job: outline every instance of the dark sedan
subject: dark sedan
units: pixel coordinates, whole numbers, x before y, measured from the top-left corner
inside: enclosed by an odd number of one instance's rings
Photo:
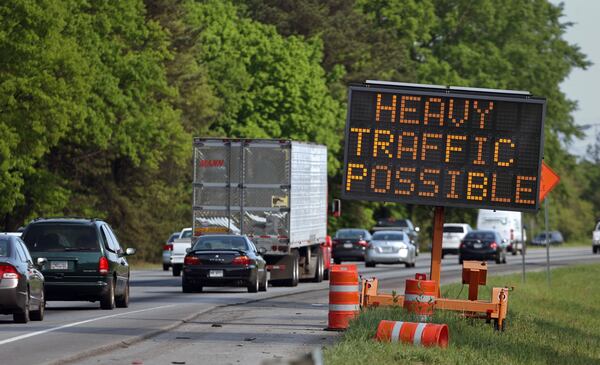
[[[43,321],[45,307],[44,294],[44,277],[34,264],[28,250],[21,239],[14,236],[4,235],[0,235],[0,313],[5,314],[12,314],[14,322],[21,323],[26,323],[30,320]],[[45,262],[45,258],[39,258],[37,264],[41,265]]]
[[[332,256],[336,264],[340,264],[343,260],[360,261],[364,261],[366,256],[366,251],[371,240],[371,235],[367,230],[351,228],[349,229],[341,229],[337,231],[333,239],[333,245]]]
[[[246,236],[228,235],[210,235],[200,237],[186,255],[184,260],[182,282],[182,289],[184,293],[201,292],[205,286],[226,286],[247,287],[249,292],[267,291],[268,275],[266,269],[266,263],[253,244]]]
[[[506,258],[507,246],[506,241],[502,239],[498,233],[494,231],[482,230],[476,230],[468,233],[461,242],[459,249],[459,264],[462,264],[464,260],[495,260],[496,263],[506,263]]]

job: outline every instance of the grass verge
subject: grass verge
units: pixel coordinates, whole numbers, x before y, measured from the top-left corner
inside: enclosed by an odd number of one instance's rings
[[[484,320],[471,320],[462,318],[456,313],[438,311],[431,322],[449,324],[450,346],[446,349],[417,347],[399,343],[380,343],[373,340],[379,321],[384,319],[410,321],[414,319],[400,308],[380,308],[366,310],[354,321],[337,344],[324,350],[325,363],[329,365],[374,364],[570,364],[600,364],[600,275],[600,264],[555,269],[551,272],[552,286],[548,289],[545,273],[528,273],[526,284],[522,284],[520,275],[501,276],[488,278],[488,286],[480,288],[480,299],[489,299],[492,286],[515,286],[509,297],[509,312],[506,332],[495,332],[491,324],[486,324]],[[451,298],[466,297],[468,289],[461,290],[462,284],[453,284],[442,287],[443,296]]]

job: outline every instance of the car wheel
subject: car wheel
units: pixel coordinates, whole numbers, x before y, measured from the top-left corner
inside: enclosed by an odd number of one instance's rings
[[[39,306],[37,310],[33,311],[30,312],[30,319],[34,321],[42,321],[44,318],[45,306],[45,302],[44,293],[42,289]]]
[[[266,292],[268,287],[268,273],[265,269],[263,276],[264,279],[261,282],[259,286],[259,291],[261,291]]]
[[[599,247],[595,246],[593,248],[593,254],[597,254],[598,252],[598,248]]]
[[[100,300],[100,308],[104,310],[113,310],[115,307],[115,286],[114,279],[109,282],[107,292],[103,295],[102,296]]]
[[[501,264],[502,262],[502,254],[497,254],[495,258],[495,260],[494,258],[496,264]]]
[[[168,264],[164,264],[162,265],[163,271],[167,271],[169,270],[169,266]]]
[[[29,309],[30,301],[30,296],[29,289],[28,289],[24,307],[23,307],[20,311],[13,313],[13,321],[16,323],[28,323],[30,319]]]
[[[412,267],[412,263],[410,263],[406,262],[405,265],[406,268],[411,268]]]
[[[463,263],[463,258],[461,257],[459,257],[458,262],[459,265],[462,265]]]
[[[376,263],[374,262],[368,261],[370,262],[366,262],[365,265],[367,267],[372,268],[376,267]]]
[[[130,289],[129,278],[125,287],[123,295],[116,298],[115,301],[116,307],[123,308],[127,308],[129,303],[129,299]]]
[[[185,293],[193,293],[197,291],[197,289],[186,280],[185,281],[185,276],[182,281],[182,292]],[[202,290],[200,286],[200,291]]]
[[[259,277],[258,272],[256,272],[254,280],[249,283],[247,287],[248,292],[251,293],[255,293],[259,291]]]
[[[338,265],[342,263],[342,260],[340,259],[334,259],[334,263]]]
[[[325,269],[324,272],[323,279],[325,280],[329,280],[330,278],[330,269]]]
[[[181,275],[182,267],[182,265],[178,264],[172,266],[172,270],[173,276],[177,277]]]
[[[506,256],[508,255],[504,254],[503,257],[502,263],[505,264],[507,263],[507,258]]]

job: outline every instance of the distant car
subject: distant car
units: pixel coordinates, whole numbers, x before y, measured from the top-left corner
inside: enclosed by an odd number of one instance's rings
[[[19,323],[26,323],[30,320],[41,321],[44,317],[45,302],[44,297],[44,277],[36,265],[40,265],[45,262],[45,258],[39,258],[35,264],[26,246],[20,238],[13,236],[0,234],[0,313],[5,314],[12,314],[14,322]]]
[[[33,220],[26,228],[23,234],[23,240],[35,259],[42,257],[48,260],[41,269],[45,279],[45,300],[78,301],[100,301],[100,308],[111,310],[117,307],[128,307],[130,289],[130,270],[126,257],[134,254],[136,249],[130,248],[123,250],[112,229],[106,222],[95,219],[63,218]]]
[[[550,244],[560,244],[564,243],[564,240],[562,234],[558,231],[551,231],[549,232],[548,233],[548,239]],[[536,235],[532,241],[532,245],[545,246],[546,244],[546,233],[543,232],[537,235]]]
[[[400,263],[404,263],[406,267],[414,267],[416,263],[416,249],[405,232],[393,231],[378,231],[373,234],[366,253],[365,264],[368,267],[374,267],[379,263],[386,263],[391,264]]]
[[[507,245],[508,251],[515,255],[523,249],[523,242],[526,241],[527,237],[526,231],[522,224],[522,213],[515,211],[504,211],[498,210],[480,209],[478,212],[477,229],[482,230],[492,230],[498,232],[503,239],[507,241]]]
[[[459,247],[462,240],[472,229],[469,224],[457,223],[445,223],[443,226],[442,253],[442,259],[447,254],[459,254]]]
[[[414,225],[410,219],[399,219],[389,218],[387,219],[383,219],[378,221],[376,226],[374,226],[372,230],[373,232],[382,231],[389,231],[393,230],[395,231],[399,230],[407,233],[412,244],[415,245],[416,249],[417,257],[420,252],[419,236],[420,228]]]
[[[205,286],[228,286],[247,287],[248,292],[267,291],[268,281],[268,274],[266,268],[266,262],[253,244],[246,236],[230,235],[208,235],[200,237],[186,255],[184,261],[182,281],[182,289],[183,293],[201,292]]]
[[[164,271],[168,271],[171,266],[171,254],[173,250],[173,241],[179,237],[181,233],[182,232],[173,232],[163,247],[162,261],[163,265],[163,269]]]
[[[597,222],[597,223],[593,232],[592,233],[592,245],[593,253],[595,254],[600,253],[600,222]]]
[[[506,263],[507,243],[496,231],[482,230],[475,230],[468,233],[461,242],[459,249],[459,264],[462,264],[464,260],[495,260],[496,263]]]
[[[361,261],[365,261],[366,251],[371,239],[371,235],[366,229],[350,228],[347,229],[342,229],[338,230],[333,238],[333,243],[332,256],[336,264],[340,264],[344,260]]]
[[[179,236],[174,239],[172,243],[172,251],[170,255],[170,261],[172,269],[172,276],[180,276],[183,266],[185,257],[187,253],[187,249],[192,247],[192,229],[190,226],[189,228],[185,228],[181,231]]]

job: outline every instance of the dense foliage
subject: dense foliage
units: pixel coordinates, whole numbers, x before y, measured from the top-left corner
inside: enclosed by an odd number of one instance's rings
[[[105,0],[7,0],[0,5],[0,221],[4,230],[14,230],[36,216],[95,216],[107,219],[127,244],[140,248],[140,258],[155,261],[168,234],[190,223],[191,137],[197,135],[238,137],[289,138],[326,144],[330,152],[329,168],[331,196],[339,193],[347,83],[371,79],[530,90],[549,99],[546,134],[546,158],[564,179],[553,199],[551,221],[570,238],[587,236],[600,200],[594,186],[599,177],[598,156],[579,163],[563,146],[578,135],[570,114],[575,106],[558,88],[573,67],[586,67],[588,63],[578,48],[561,39],[568,24],[561,19],[562,9],[544,0],[513,1],[387,0],[227,0],[135,0],[122,2]],[[430,226],[431,208],[344,201],[344,218],[330,222],[332,229],[342,225],[370,227],[377,217],[408,216],[426,229]],[[447,219],[473,221],[474,210],[449,210]]]

